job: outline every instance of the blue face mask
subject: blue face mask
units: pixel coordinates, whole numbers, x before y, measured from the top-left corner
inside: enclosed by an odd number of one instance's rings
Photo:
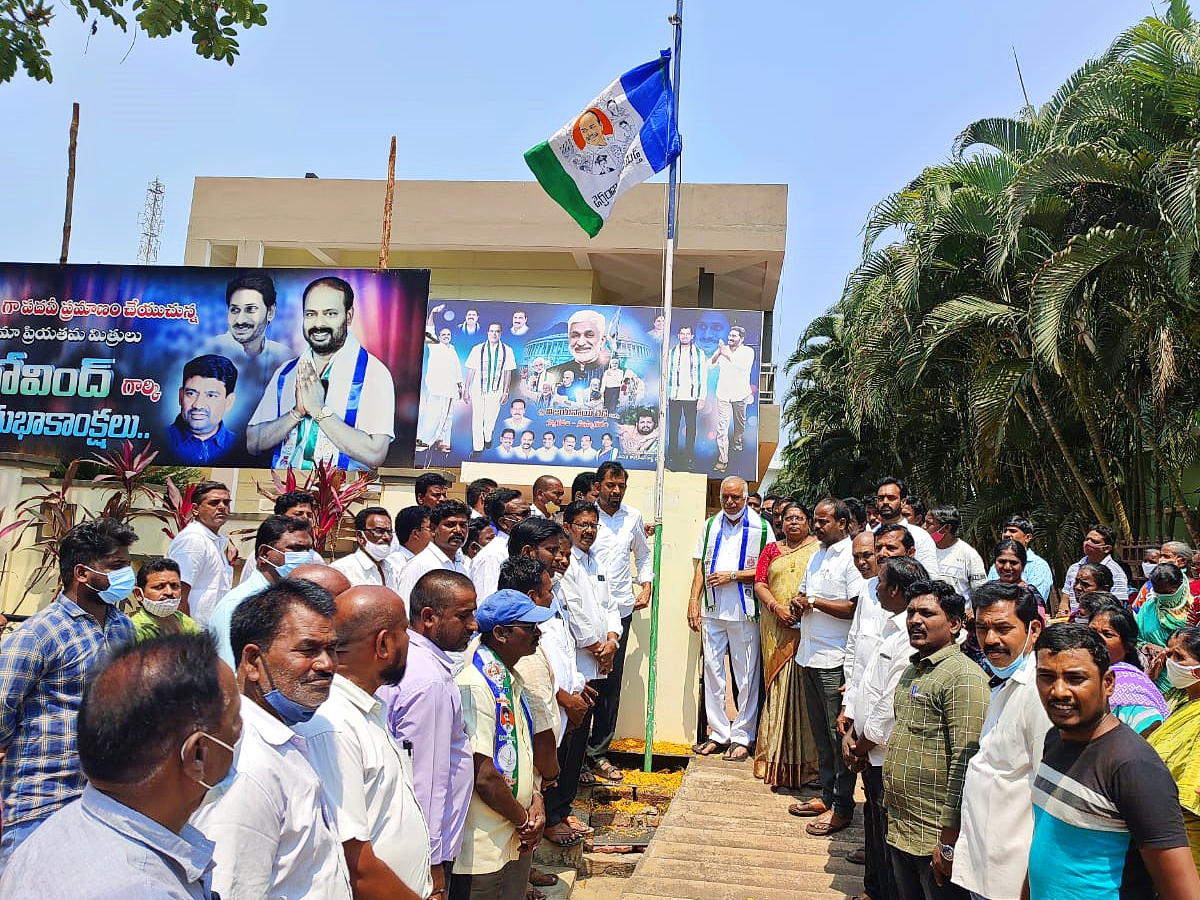
[[[262,696],[265,701],[289,727],[302,723],[308,722],[316,713],[317,707],[309,707],[287,697],[276,687],[270,672],[264,660],[260,658],[271,689]]]
[[[83,566],[89,571],[106,576],[109,586],[96,592],[104,602],[115,606],[127,598],[132,591],[136,583],[136,576],[131,566],[127,566],[108,572],[100,572],[87,566]]]
[[[1031,631],[1027,636],[1026,642],[1020,654],[1009,665],[1002,667],[998,667],[991,663],[986,656],[983,659],[984,666],[996,677],[1007,680],[1018,670],[1025,661],[1032,633]]]
[[[311,549],[304,551],[275,551],[283,553],[284,561],[281,565],[276,565],[267,560],[268,564],[272,566],[281,579],[286,579],[296,568],[314,561]]]

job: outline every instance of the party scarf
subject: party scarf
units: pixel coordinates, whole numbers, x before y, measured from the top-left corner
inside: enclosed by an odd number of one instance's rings
[[[491,649],[480,643],[473,657],[473,664],[484,678],[492,692],[496,703],[495,718],[496,722],[493,761],[495,767],[510,787],[514,797],[518,797],[519,761],[519,743],[517,723],[513,710],[514,692],[511,676],[507,668]],[[528,734],[532,736],[534,727],[527,703],[522,695],[521,707],[529,728]]]

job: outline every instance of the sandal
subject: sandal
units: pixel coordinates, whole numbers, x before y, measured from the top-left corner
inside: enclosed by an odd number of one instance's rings
[[[851,863],[857,865],[865,865],[866,861],[866,851],[865,847],[850,850],[846,855],[846,860]]]
[[[535,868],[530,871],[528,882],[531,886],[538,887],[549,887],[558,883],[559,877],[553,873],[543,872]]]
[[[702,743],[693,745],[692,750],[695,755],[708,756],[727,749],[729,745],[720,744],[710,739]]]
[[[593,774],[611,782],[622,782],[625,775],[605,758],[600,758],[592,763],[591,770]]]
[[[811,798],[811,799],[798,803],[791,804],[787,811],[792,815],[800,817],[811,817],[824,815],[829,812],[829,808],[825,804],[821,798]]]
[[[741,762],[750,758],[748,748],[743,745],[735,743],[731,743],[726,751],[722,756],[723,761]]]
[[[581,771],[578,783],[582,785],[592,786],[598,783],[596,776],[592,773],[590,769],[584,766]]]
[[[821,837],[830,836],[848,828],[852,822],[850,817],[835,823],[833,811],[829,811],[808,824],[805,829],[808,834]]]
[[[583,836],[579,835],[563,821],[556,825],[546,827],[543,832],[543,838],[553,844],[560,847],[575,847],[583,841]]]
[[[591,836],[595,834],[595,829],[587,825],[577,817],[573,815],[568,815],[563,821],[567,823],[572,829],[576,833],[586,837]]]

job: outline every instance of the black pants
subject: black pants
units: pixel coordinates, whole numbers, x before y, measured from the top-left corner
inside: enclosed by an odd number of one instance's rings
[[[684,454],[690,457],[694,454],[697,420],[697,401],[681,400],[671,400],[669,404],[669,447],[674,451],[679,451],[679,429],[681,418],[685,427],[685,434],[682,447]]]
[[[874,900],[898,900],[898,896],[887,843],[887,819],[883,786],[882,767],[870,766],[862,773],[866,801],[864,811],[866,850],[866,859],[864,879],[864,891]]]
[[[819,774],[822,785],[822,801],[840,818],[849,818],[853,815],[856,774],[846,767],[841,750],[841,738],[837,732],[836,719],[842,703],[841,687],[844,683],[844,671],[842,667],[827,669],[804,666],[803,671],[806,705],[818,754]]]
[[[888,846],[889,852],[899,900],[968,900],[968,892],[960,886],[948,882],[940,886],[936,884],[931,866],[931,856],[916,856]]]
[[[560,767],[560,772],[557,786],[546,790],[543,797],[546,813],[546,823],[548,827],[561,823],[571,812],[572,804],[576,796],[585,755],[593,711],[589,710],[580,726],[566,734],[559,746],[557,755]]]
[[[613,663],[613,669],[607,678],[592,682],[598,693],[592,712],[592,720],[586,753],[587,760],[591,762],[603,757],[608,751],[611,742],[615,736],[619,707],[623,673],[632,617],[632,613],[621,620],[622,629]]]

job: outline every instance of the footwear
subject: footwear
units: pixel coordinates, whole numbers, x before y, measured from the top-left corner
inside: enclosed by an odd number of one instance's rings
[[[592,772],[599,777],[612,782],[622,782],[624,779],[624,774],[606,759],[602,757],[592,763],[591,768]]]
[[[573,847],[583,842],[583,836],[578,834],[568,825],[563,821],[555,825],[546,827],[543,832],[543,838],[559,847]]]
[[[696,755],[709,756],[721,751],[727,750],[728,745],[718,743],[710,739],[692,746],[692,750]]]
[[[815,836],[829,836],[846,829],[853,821],[849,818],[839,820],[831,810],[808,824],[805,829],[808,834]]]
[[[830,811],[821,798],[812,798],[808,800],[790,805],[787,811],[792,815],[800,817],[812,817],[824,815]]]
[[[727,463],[718,462],[714,466],[714,471],[721,472],[725,472],[728,467]]]
[[[846,856],[847,861],[853,864],[860,865],[865,865],[866,859],[866,847],[861,847],[849,851]]]
[[[535,887],[530,882],[525,895],[525,900],[546,900],[546,895]]]
[[[430,445],[422,441],[418,440],[415,445],[416,452],[421,452],[430,449]]]
[[[590,769],[585,766],[581,770],[579,781],[579,785],[586,785],[590,786],[598,783],[596,776],[592,773]]]
[[[734,762],[741,762],[750,758],[749,752],[747,747],[743,745],[735,743],[731,743],[726,751],[722,756],[722,760]]]
[[[558,883],[559,877],[553,873],[543,872],[537,869],[531,869],[528,880],[529,884],[535,887],[547,887],[552,886]]]
[[[587,837],[595,834],[595,829],[587,825],[577,817],[573,815],[568,815],[564,820],[576,833]],[[547,885],[538,885],[542,887]]]

